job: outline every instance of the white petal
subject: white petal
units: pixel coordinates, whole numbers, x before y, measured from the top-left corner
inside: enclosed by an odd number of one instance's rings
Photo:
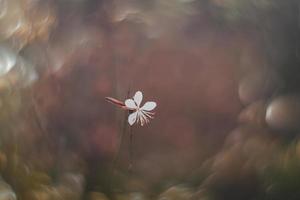
[[[136,122],[137,118],[137,112],[135,112],[131,114],[128,116],[128,122],[131,126]]]
[[[125,102],[126,107],[130,109],[136,109],[137,107],[135,102],[131,99],[127,99]]]
[[[141,91],[137,91],[134,96],[133,98],[137,105],[139,107],[142,101],[143,97],[143,95]]]
[[[149,111],[153,110],[157,105],[155,102],[146,102],[141,108],[142,110]]]

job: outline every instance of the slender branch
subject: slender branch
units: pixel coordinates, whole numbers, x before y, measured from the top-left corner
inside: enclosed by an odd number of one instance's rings
[[[133,134],[132,129],[130,126],[129,133],[129,170],[128,168],[129,172],[132,170],[133,164]]]
[[[112,164],[113,173],[110,185],[111,185],[110,187],[112,188],[113,181],[116,171],[116,164],[119,158],[123,141],[124,136],[127,131],[127,119],[126,121],[128,113],[129,112],[125,112],[124,115],[123,119],[123,123],[121,133],[119,140],[119,142],[116,153],[113,159]],[[129,97],[130,91],[130,86],[127,94],[127,98]]]
[[[116,165],[116,163],[118,160],[120,152],[123,142],[123,138],[127,130],[127,126],[126,119],[127,114],[125,111],[124,118],[122,128],[121,134],[119,140],[119,142],[116,153],[114,157],[112,162],[113,170],[114,171],[115,171]]]

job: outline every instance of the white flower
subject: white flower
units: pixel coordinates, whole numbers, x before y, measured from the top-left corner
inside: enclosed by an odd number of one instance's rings
[[[125,102],[127,109],[134,111],[128,117],[128,123],[132,126],[135,122],[141,124],[141,126],[149,122],[149,118],[152,119],[154,114],[155,113],[151,112],[157,105],[155,102],[151,101],[147,102],[141,107],[140,108],[141,101],[142,103],[143,96],[142,92],[138,91],[137,91],[134,96],[133,99],[127,99]]]

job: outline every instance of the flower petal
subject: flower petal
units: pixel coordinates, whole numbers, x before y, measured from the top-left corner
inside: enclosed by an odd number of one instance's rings
[[[139,107],[142,101],[143,97],[143,95],[141,91],[137,91],[134,96],[133,98],[135,102],[137,105],[137,107]]]
[[[128,116],[128,122],[131,126],[136,122],[137,118],[137,112],[135,112],[131,114]]]
[[[150,102],[146,102],[141,108],[141,110],[150,111],[154,109],[157,105],[156,102],[152,102],[154,101]]]
[[[131,99],[127,99],[125,102],[126,107],[130,109],[136,109],[137,107],[136,103]]]

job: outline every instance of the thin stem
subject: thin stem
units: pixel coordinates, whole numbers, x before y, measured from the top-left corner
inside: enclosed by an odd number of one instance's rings
[[[128,168],[129,172],[130,172],[133,166],[133,134],[132,129],[130,126],[129,135],[129,170]]]
[[[111,189],[112,187],[113,181],[116,171],[116,164],[119,158],[120,152],[121,152],[121,148],[123,143],[123,138],[125,134],[127,131],[127,118],[128,112],[125,112],[124,115],[123,119],[123,123],[120,137],[119,142],[116,153],[113,159],[112,164],[113,173],[111,183]],[[127,98],[129,97],[130,91],[130,86],[127,94]]]
[[[32,108],[32,114],[33,112],[34,119],[38,127],[43,134],[47,137],[48,135],[45,124],[44,119],[43,121],[41,117],[41,113],[40,111],[37,103],[35,99],[35,96],[33,90],[31,90],[30,93],[31,93],[31,97],[29,98],[31,98]]]
[[[117,151],[115,155],[112,163],[113,169],[114,172],[116,167],[116,162],[117,162],[119,157],[121,148],[123,143],[123,138],[127,130],[127,123],[126,118],[127,114],[125,111],[124,118],[122,128],[121,134],[119,139],[119,143],[117,149]]]

